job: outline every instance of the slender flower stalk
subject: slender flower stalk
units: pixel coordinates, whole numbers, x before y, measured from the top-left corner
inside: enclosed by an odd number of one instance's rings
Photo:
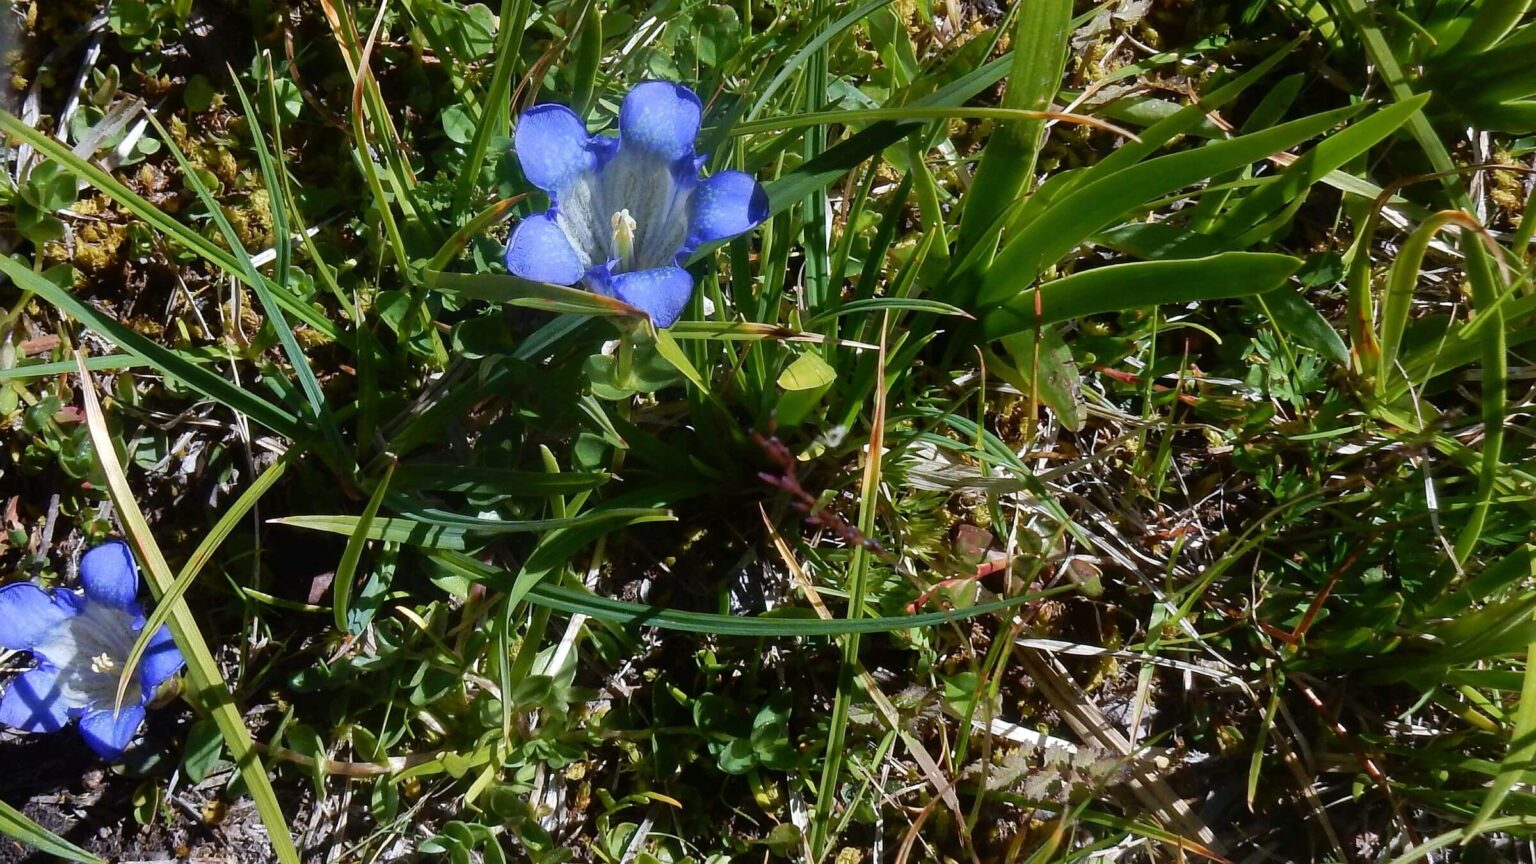
[[[689,88],[668,82],[648,81],[634,87],[620,105],[619,136],[589,135],[581,118],[562,104],[535,105],[519,118],[514,143],[526,179],[551,197],[548,211],[523,219],[510,239],[505,258],[509,272],[526,279],[566,286],[582,284],[590,291],[619,299],[646,312],[657,327],[669,327],[679,318],[693,292],[693,279],[682,265],[699,246],[744,234],[768,218],[767,194],[749,174],[727,170],[702,179],[699,172],[706,159],[693,151],[702,116],[701,102]]]
[[[97,753],[111,761],[119,759],[138,731],[158,688],[180,670],[184,662],[167,626],[156,631],[125,694],[121,709],[116,711],[118,683],[129,654],[146,620],[136,599],[140,577],[127,545],[115,540],[90,549],[79,562],[83,592],[60,589],[47,591],[28,581],[0,587],[0,647],[32,654],[36,666],[14,679],[0,696],[0,724],[33,733],[59,732],[70,720],[78,720],[82,736]]]

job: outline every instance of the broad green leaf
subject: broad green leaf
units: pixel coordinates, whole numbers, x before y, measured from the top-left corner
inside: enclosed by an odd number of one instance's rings
[[[1032,178],[1045,129],[1044,119],[998,123],[988,140],[963,207],[956,242],[956,255],[962,256],[985,235],[987,229],[1027,187]],[[1035,0],[1020,6],[1013,43],[1013,62],[1001,107],[1014,110],[1043,111],[1051,107],[1060,86],[1071,34],[1072,0]]]
[[[777,380],[779,386],[788,391],[798,391],[811,390],[832,384],[836,379],[836,371],[816,351],[804,351],[780,374]]]
[[[1095,268],[1021,292],[983,317],[984,335],[990,339],[1031,330],[1038,324],[1048,324],[1094,314],[1162,304],[1233,298],[1263,293],[1280,287],[1303,263],[1300,259],[1280,254],[1232,252],[1204,258],[1140,262]],[[1035,305],[1038,292],[1040,304],[1038,317]]]
[[[1276,289],[1265,294],[1242,298],[1244,303],[1269,318],[1280,333],[1341,366],[1348,366],[1350,362],[1348,347],[1333,325],[1298,291]],[[1156,260],[1203,257],[1220,254],[1225,246],[1209,236],[1178,228],[1166,222],[1144,222],[1124,225],[1109,230],[1094,238],[1095,242],[1120,252],[1142,258]]]
[[[1187,151],[1151,159],[1076,188],[1027,225],[1001,251],[984,277],[980,299],[983,306],[996,305],[1028,287],[1039,275],[1096,232],[1134,212],[1149,201],[1218,174],[1285,150],[1334,126],[1356,113],[1360,106],[1351,106],[1293,121],[1257,133]]]

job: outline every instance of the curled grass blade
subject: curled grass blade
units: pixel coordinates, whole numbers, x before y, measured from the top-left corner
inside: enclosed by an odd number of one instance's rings
[[[253,799],[277,858],[283,864],[299,864],[300,860],[276,794],[233,697],[191,611],[184,598],[174,602],[168,622],[177,645],[186,660],[187,677],[192,685],[188,697],[198,702],[213,717]],[[84,363],[84,355],[77,353],[82,395],[89,432],[100,467],[107,479],[109,495],[120,516],[127,538],[157,597],[167,594],[176,582],[138,505],[118,458],[91,376]]]

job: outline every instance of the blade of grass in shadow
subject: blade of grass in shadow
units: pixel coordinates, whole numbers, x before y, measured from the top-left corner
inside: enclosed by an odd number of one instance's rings
[[[78,322],[100,333],[120,349],[139,358],[165,375],[199,393],[251,418],[279,434],[301,440],[305,437],[305,429],[292,414],[181,356],[176,352],[150,340],[116,320],[83,303],[73,295],[9,257],[0,255],[0,270],[25,291],[29,291],[56,307]]]
[[[284,864],[299,864],[300,859],[275,793],[254,744],[216,660],[212,655],[190,608],[183,599],[176,601],[168,622],[177,645],[185,659],[188,678],[192,686],[188,696],[199,703],[214,718],[256,806],[277,859]],[[134,496],[118,458],[92,379],[81,353],[77,352],[82,398],[93,447],[108,484],[109,495],[120,516],[127,537],[156,597],[169,593],[175,581]]]
[[[1006,611],[1027,603],[1076,591],[1075,586],[1065,585],[989,602],[942,611],[907,615],[821,620],[811,610],[789,606],[775,612],[757,616],[747,616],[685,611],[624,601],[558,585],[538,583],[523,595],[528,602],[561,612],[578,614],[622,626],[653,627],[676,631],[751,638],[836,637],[856,633],[885,633],[927,627]],[[505,590],[514,584],[517,574],[487,565],[459,551],[433,550],[427,554],[455,574],[497,590]]]
[[[43,853],[83,864],[107,864],[104,860],[83,849],[55,835],[3,801],[0,801],[0,832]]]

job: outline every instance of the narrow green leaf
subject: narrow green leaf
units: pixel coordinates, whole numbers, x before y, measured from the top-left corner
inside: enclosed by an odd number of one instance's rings
[[[201,542],[178,574],[170,589],[163,592],[154,608],[150,613],[127,657],[120,675],[116,698],[117,706],[123,704],[127,688],[134,679],[136,669],[153,636],[167,620],[197,576],[235,527],[285,472],[292,458],[286,454],[265,470],[240,496],[222,516]],[[299,451],[289,450],[289,455]]]
[[[621,317],[644,317],[644,312],[618,300],[580,289],[534,282],[508,274],[469,274],[428,270],[425,277],[428,288],[466,297],[545,311],[596,316]]]
[[[1234,240],[1281,210],[1295,211],[1305,200],[1307,190],[1329,173],[1355,158],[1401,128],[1429,100],[1426,94],[1390,105],[1326,138],[1289,166],[1275,179],[1246,196],[1218,219],[1213,233],[1219,240]]]
[[[836,637],[854,633],[882,633],[923,628],[1005,611],[1047,597],[1073,592],[1074,586],[1067,585],[974,605],[930,613],[851,619],[819,619],[808,609],[788,609],[755,617],[686,611],[640,604],[594,595],[586,591],[545,584],[535,584],[525,595],[528,602],[564,613],[579,614],[623,626],[644,626],[677,631],[753,638]],[[497,590],[507,590],[516,581],[513,573],[495,568],[460,553],[435,551],[430,556],[458,574]]]
[[[509,118],[504,116],[503,106],[508,105],[514,68],[520,53],[519,49],[531,7],[531,0],[503,0],[500,11],[491,86],[482,104],[490,107],[479,119],[464,166],[456,184],[453,201],[453,214],[462,214],[469,209],[475,185],[478,181],[490,141],[495,134],[504,134]],[[502,112],[495,116],[486,116],[491,111]]]
[[[0,800],[0,832],[5,834],[43,853],[83,864],[107,864],[104,860],[55,835],[4,802]]]
[[[395,469],[395,462],[391,461],[370,497],[349,538],[333,580],[333,612],[336,629],[342,633],[348,633],[351,590],[371,526],[388,491]]]
[[[806,322],[807,329],[814,329],[816,325],[832,318],[867,312],[904,311],[914,311],[931,314],[969,318],[975,318],[970,313],[955,305],[934,300],[904,297],[878,297],[861,300],[856,300],[840,306],[836,310],[819,315]]]
[[[392,486],[398,490],[432,490],[471,493],[479,495],[503,495],[535,498],[586,491],[597,487],[610,480],[610,475],[601,473],[564,472],[556,474],[490,467],[441,463],[400,464],[395,471]]]

